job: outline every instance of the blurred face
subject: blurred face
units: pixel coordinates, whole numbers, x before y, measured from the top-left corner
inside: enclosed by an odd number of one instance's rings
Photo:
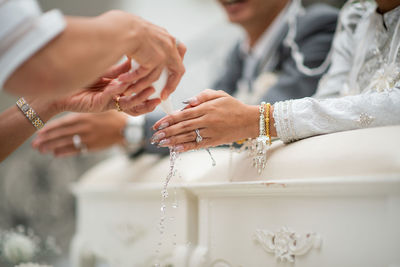
[[[285,3],[289,0],[218,0],[225,10],[231,22],[240,24],[243,26],[251,26],[252,23],[259,23],[260,20],[265,20],[279,8],[282,7],[282,3],[285,2]]]

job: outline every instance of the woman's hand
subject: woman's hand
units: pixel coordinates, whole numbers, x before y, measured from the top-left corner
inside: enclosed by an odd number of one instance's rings
[[[246,138],[253,138],[258,136],[259,130],[259,115],[258,106],[245,105],[228,94],[222,91],[217,91],[208,89],[199,94],[198,96],[188,101],[188,106],[183,110],[167,116],[163,118],[154,124],[153,128],[160,130],[153,135],[152,140],[160,146],[174,147],[179,151],[185,151],[219,145],[230,143]],[[197,143],[195,129],[199,129],[199,132],[203,139],[201,142]]]
[[[112,67],[102,76],[95,83],[75,94],[55,101],[55,104],[59,112],[65,111],[82,112],[101,112],[117,108],[116,103],[118,96],[120,96],[118,102],[120,107],[124,112],[133,116],[137,116],[143,114],[153,111],[160,102],[160,99],[156,99],[146,100],[156,91],[151,87],[145,89],[137,90],[132,89],[133,85],[125,82],[121,82],[119,77],[125,73],[130,69],[130,61],[128,60],[123,63]],[[133,95],[123,95],[128,91],[137,94]]]
[[[78,134],[81,139],[81,141],[89,151],[95,151],[107,148],[116,144],[122,144],[124,140],[122,133],[127,121],[127,115],[116,111],[110,111],[96,114],[70,114],[51,122],[38,132],[37,136],[32,143],[32,146],[37,149],[42,153],[51,153],[57,157],[75,155],[81,153],[80,149],[75,147],[73,141],[73,136]]]

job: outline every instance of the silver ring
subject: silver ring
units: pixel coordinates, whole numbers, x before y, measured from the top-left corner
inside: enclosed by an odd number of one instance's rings
[[[200,134],[199,129],[195,129],[195,132],[197,136],[196,138],[196,142],[199,143],[203,140],[203,138]]]
[[[177,38],[175,38],[176,49],[177,47],[178,49],[180,42],[178,38]]]
[[[74,134],[72,138],[73,144],[76,149],[80,151],[81,154],[86,154],[88,153],[88,149],[86,145],[83,143],[81,138],[79,134]]]
[[[80,136],[81,135],[76,134],[74,135],[73,135],[72,139],[74,147],[79,150],[82,148],[82,140]]]

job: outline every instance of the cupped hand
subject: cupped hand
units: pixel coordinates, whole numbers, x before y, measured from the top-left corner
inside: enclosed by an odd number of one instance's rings
[[[119,78],[124,73],[130,69],[130,61],[128,60],[123,63],[112,67],[101,77],[92,84],[75,94],[56,100],[55,103],[59,111],[88,112],[101,112],[114,109],[117,109],[117,100],[122,111],[133,116],[137,116],[143,114],[153,111],[160,102],[160,99],[148,99],[156,90],[152,87],[144,88],[133,95],[125,95],[127,91],[131,91],[132,84],[126,82],[122,82]]]
[[[126,125],[127,115],[116,111],[108,111],[103,113],[91,114],[80,114],[76,113],[67,115],[51,122],[38,132],[37,136],[32,143],[33,148],[37,149],[42,153],[51,153],[57,157],[75,155],[81,153],[80,149],[74,146],[73,139],[73,135],[79,135],[81,141],[89,151],[96,151],[107,148],[116,144],[122,144],[124,140],[122,134],[123,129]]]
[[[258,136],[259,115],[258,106],[250,106],[244,104],[228,94],[222,91],[217,91],[208,89],[188,101],[188,106],[183,110],[167,116],[163,118],[154,124],[153,129],[159,129],[153,136],[152,140],[160,146],[174,147],[179,151],[185,151],[230,143],[246,138],[253,138]],[[199,129],[199,133],[203,138],[201,142],[197,143],[195,129]]]
[[[131,57],[141,66],[137,69],[120,76],[120,81],[131,83],[135,83],[128,92],[137,92],[149,87],[158,80],[164,68],[166,68],[169,74],[168,79],[161,94],[161,99],[166,99],[177,87],[185,71],[183,63],[183,59],[186,52],[186,47],[183,43],[179,42],[163,28],[146,21],[139,17],[130,14],[134,31],[134,41],[130,50],[128,50],[127,56]]]

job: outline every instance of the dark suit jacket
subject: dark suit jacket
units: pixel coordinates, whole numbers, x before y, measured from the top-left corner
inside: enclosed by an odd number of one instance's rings
[[[307,67],[317,67],[324,61],[330,49],[337,22],[338,10],[327,5],[321,4],[316,4],[306,8],[306,15],[298,17],[297,24],[296,43],[298,44],[300,51],[304,56],[304,62]],[[286,25],[280,35],[280,43],[278,47],[278,58],[277,63],[273,71],[278,74],[278,80],[276,84],[270,88],[263,99],[271,103],[284,100],[305,97],[313,95],[316,91],[318,82],[322,75],[312,76],[308,76],[300,72],[297,68],[291,54],[290,48],[284,45],[283,41],[289,28]],[[223,90],[232,95],[237,89],[236,83],[242,75],[241,68],[236,67],[242,63],[243,59],[239,50],[239,43],[237,43],[227,58],[226,68],[219,80],[217,80],[212,88],[218,90]],[[146,143],[144,149],[147,152],[160,153],[168,153],[168,149],[160,149],[150,144],[149,139],[153,133],[150,128],[163,115],[154,113],[146,115],[145,126],[145,133]],[[258,69],[258,75],[262,73],[262,64]]]

